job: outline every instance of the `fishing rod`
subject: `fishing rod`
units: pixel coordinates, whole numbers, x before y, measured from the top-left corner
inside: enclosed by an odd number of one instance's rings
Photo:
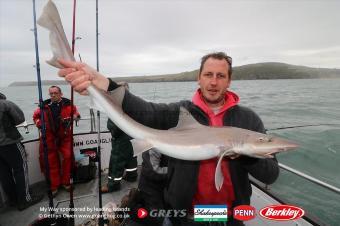
[[[299,125],[291,126],[281,127],[266,129],[266,131],[284,130],[285,129],[300,128],[308,127],[323,126],[340,126],[340,124],[330,124],[324,123],[326,124],[315,124]]]
[[[71,124],[70,126],[71,140],[70,144],[71,158],[70,187],[69,196],[70,194],[70,201],[69,206],[70,208],[69,213],[70,217],[68,220],[68,224],[69,226],[73,226],[75,225],[74,216],[74,180],[75,160],[73,145],[74,141],[73,135],[74,131],[74,117],[74,93],[72,85],[71,87],[71,109],[70,116]],[[74,0],[73,3],[73,11],[72,32],[72,53],[74,56],[75,46],[75,29],[76,9],[76,0]]]
[[[37,74],[38,89],[39,101],[40,115],[41,129],[40,127],[41,133],[41,137],[43,145],[43,150],[45,169],[45,178],[47,186],[48,191],[49,205],[50,209],[50,213],[53,217],[54,213],[54,208],[52,192],[51,187],[50,173],[48,157],[48,151],[46,139],[46,127],[44,113],[44,108],[42,94],[42,88],[40,72],[39,53],[38,42],[38,38],[36,22],[36,11],[35,0],[33,0],[33,16],[34,28],[33,30],[34,34],[35,46],[36,66],[35,66]],[[56,219],[51,217],[51,222],[52,220],[54,224],[56,223]]]
[[[98,172],[99,198],[99,215],[98,224],[99,226],[103,226],[104,225],[102,209],[102,200],[101,181],[101,145],[100,140],[101,142],[100,129],[100,112],[101,111],[97,110],[97,115],[98,121],[97,125],[98,131],[97,129],[98,139],[97,146],[98,166]],[[99,37],[98,28],[98,0],[96,0],[96,68],[99,73],[99,52],[98,35]]]
[[[93,132],[95,132],[96,127],[95,116],[94,111],[92,107],[90,107],[90,118],[89,118],[91,126],[90,124],[90,130],[91,134]],[[82,62],[82,59],[80,53],[78,53],[79,61]],[[81,118],[80,120],[82,120]]]

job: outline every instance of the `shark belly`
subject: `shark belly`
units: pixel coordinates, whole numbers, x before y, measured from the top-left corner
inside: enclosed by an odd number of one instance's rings
[[[149,142],[158,150],[163,154],[171,157],[186,160],[197,161],[201,160],[210,159],[218,156],[219,152],[218,148],[214,145],[187,145],[170,143],[157,141],[155,141],[157,140]]]

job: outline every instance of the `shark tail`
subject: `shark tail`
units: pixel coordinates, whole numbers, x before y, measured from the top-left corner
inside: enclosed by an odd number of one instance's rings
[[[53,53],[53,57],[49,60],[45,62],[55,67],[60,68],[64,67],[58,63],[57,59],[60,58],[67,60],[75,61],[72,51],[66,37],[57,8],[55,4],[50,0],[45,6],[41,15],[36,23],[50,31],[49,38],[50,36],[50,43]]]

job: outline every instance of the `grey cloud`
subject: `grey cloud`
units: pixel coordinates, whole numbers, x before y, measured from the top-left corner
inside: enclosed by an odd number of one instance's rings
[[[333,48],[340,45],[340,16],[338,12],[340,2],[331,0],[309,1],[271,1],[267,0],[243,1],[202,0],[166,1],[145,0],[141,1],[125,0],[112,1],[108,0],[99,0],[99,38],[100,68],[103,73],[110,75],[140,75],[173,73],[197,69],[200,57],[207,52],[224,50],[231,54],[236,65],[266,61],[275,61],[319,67],[339,67],[339,50]],[[0,67],[2,85],[15,80],[35,80],[34,70],[30,74],[35,58],[33,33],[29,30],[33,27],[32,8],[32,2],[24,0],[0,0],[0,52]],[[77,35],[83,39],[76,41],[76,52],[81,54],[83,60],[92,66],[96,66],[95,51],[95,1],[84,0],[77,2],[77,12],[76,27]],[[39,48],[41,54],[42,73],[52,75],[56,71],[43,63],[47,59],[51,56],[47,32],[38,26]],[[72,25],[72,1],[56,0],[56,4],[59,9],[67,37],[71,39]],[[37,0],[37,13],[39,17],[46,0]],[[311,54],[306,50],[330,49],[322,53],[322,59],[316,54]],[[301,55],[286,54],[295,52]],[[4,74],[13,76],[9,78]]]

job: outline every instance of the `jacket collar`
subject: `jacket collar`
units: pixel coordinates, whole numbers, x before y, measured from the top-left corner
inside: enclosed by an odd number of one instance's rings
[[[61,103],[63,105],[70,105],[70,100],[66,98],[62,97],[61,101],[58,103]],[[52,104],[51,99],[47,99],[44,101],[44,105],[48,105]]]
[[[197,106],[204,112],[208,115],[210,115],[215,114],[206,103],[204,100],[202,96],[202,93],[200,89],[197,89],[192,99],[192,102]],[[227,91],[225,94],[225,102],[218,114],[222,114],[223,113],[232,107],[238,104],[240,99],[239,98],[237,94],[231,91]]]

